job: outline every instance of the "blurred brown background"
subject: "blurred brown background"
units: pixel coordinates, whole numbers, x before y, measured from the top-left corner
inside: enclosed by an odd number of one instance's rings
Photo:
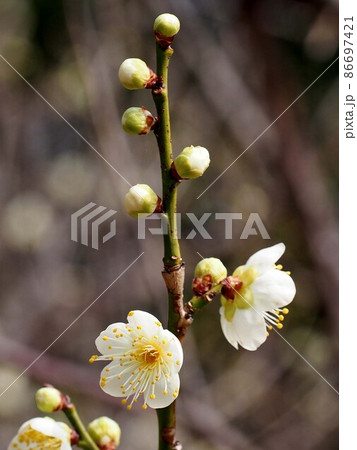
[[[117,67],[127,57],[140,57],[154,68],[155,58],[152,23],[161,12],[174,12],[182,22],[169,72],[174,153],[191,144],[206,146],[211,152],[211,166],[202,179],[182,184],[179,195],[179,212],[192,211],[199,217],[205,212],[242,212],[244,220],[233,222],[233,240],[224,240],[224,222],[210,219],[206,226],[213,240],[194,239],[181,241],[187,272],[187,298],[190,294],[191,275],[200,254],[222,258],[230,272],[256,250],[283,241],[288,248],[281,262],[293,275],[298,292],[281,334],[337,389],[337,138],[338,65],[333,65],[199,200],[195,198],[275,120],[336,58],[338,41],[338,9],[336,1],[256,0],[127,1],[1,0],[0,4],[1,54],[131,183],[147,183],[160,193],[157,151],[154,136],[125,136],[119,121],[126,107],[143,105],[155,111],[149,91],[128,92],[117,82]],[[104,413],[119,421],[123,432],[121,449],[156,449],[155,411],[125,410],[118,400],[104,395],[98,385],[101,364],[88,365],[88,357],[95,352],[94,339],[112,321],[123,321],[131,308],[146,309],[165,321],[166,308],[165,289],[160,273],[163,249],[160,235],[137,240],[137,222],[126,215],[122,203],[128,186],[4,61],[0,60],[1,132],[1,224],[0,387],[2,392],[130,264],[144,250],[144,255],[0,398],[0,440],[4,449],[21,423],[37,414],[32,397],[42,382],[50,382],[71,395],[86,422]],[[257,352],[235,351],[224,339],[220,329],[217,300],[198,317],[186,340],[181,392],[178,404],[178,436],[186,449],[209,450],[337,449],[338,396],[275,332]],[[70,215],[91,201],[117,211],[117,235],[97,251],[70,240]],[[258,212],[271,236],[270,242],[254,235],[243,241],[239,238],[250,212]],[[183,235],[187,235],[191,224],[183,219]]]

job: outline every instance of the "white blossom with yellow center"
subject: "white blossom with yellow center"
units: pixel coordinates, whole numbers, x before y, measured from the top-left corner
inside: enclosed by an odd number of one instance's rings
[[[146,312],[136,310],[130,312],[127,317],[128,323],[115,323],[110,325],[95,341],[98,350],[103,356],[91,356],[90,362],[97,360],[108,360],[112,362],[104,368],[101,374],[100,385],[105,392],[116,397],[123,397],[122,403],[126,404],[129,410],[141,395],[143,399],[143,410],[149,406],[153,408],[164,408],[173,402],[178,395],[180,384],[178,373],[182,365],[183,359],[182,347],[176,336],[168,330],[163,329],[161,323],[152,315]]]
[[[228,277],[223,283],[220,313],[222,331],[230,344],[237,349],[239,345],[248,350],[254,351],[264,342],[269,334],[268,330],[275,326],[280,330],[283,326],[284,314],[289,313],[286,307],[293,299],[297,290],[289,272],[282,271],[282,266],[275,264],[285,251],[285,246],[282,242],[271,247],[258,251],[249,258],[245,265],[237,268],[233,273],[232,277]]]
[[[33,418],[23,424],[18,431],[17,435],[13,438],[8,447],[8,450],[71,450],[72,448],[70,444],[70,428],[64,423],[55,421],[48,417],[39,417],[37,418]]]

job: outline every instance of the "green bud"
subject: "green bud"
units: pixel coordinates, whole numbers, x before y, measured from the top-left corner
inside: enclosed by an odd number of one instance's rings
[[[227,270],[223,264],[219,259],[214,257],[209,257],[211,258],[206,258],[202,260],[197,264],[194,272],[194,276],[202,278],[208,275],[212,276],[212,283],[216,284],[219,283],[227,277]]]
[[[192,179],[200,177],[205,171],[208,167],[210,163],[210,158],[208,150],[206,148],[199,146],[191,146],[186,148],[174,159],[174,167],[180,179]]]
[[[140,135],[147,134],[151,131],[151,128],[155,121],[154,117],[152,115],[146,108],[142,107],[129,107],[124,113],[121,121],[124,131],[130,134]]]
[[[118,446],[120,442],[121,432],[119,425],[113,420],[107,417],[103,416],[92,421],[88,426],[88,432],[91,437],[94,441],[100,448],[105,446],[105,448],[113,448]]]
[[[180,28],[180,24],[179,20],[174,14],[165,13],[160,15],[155,19],[154,26],[155,35],[156,34],[163,38],[171,38],[175,36],[179,32]]]
[[[61,409],[62,405],[62,396],[61,392],[56,389],[52,387],[43,387],[38,390],[35,395],[35,401],[38,409],[43,412],[48,413],[56,411]]]
[[[160,203],[160,199],[157,195],[148,185],[144,184],[138,184],[132,187],[131,187],[125,197],[124,204],[126,210],[131,217],[138,218],[139,214],[145,215],[143,217],[147,216],[155,212],[159,203]]]
[[[152,73],[149,68],[143,60],[136,58],[129,58],[124,61],[121,65],[119,69],[118,75],[120,81],[124,87],[131,90],[136,89],[142,89],[146,87],[151,78]]]

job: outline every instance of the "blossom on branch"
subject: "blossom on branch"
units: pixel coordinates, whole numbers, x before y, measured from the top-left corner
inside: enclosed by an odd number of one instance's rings
[[[238,345],[248,350],[254,351],[264,342],[269,334],[267,330],[271,330],[274,325],[280,330],[283,326],[284,314],[288,313],[286,306],[293,300],[296,290],[294,282],[290,276],[289,272],[282,271],[282,266],[275,264],[285,251],[285,245],[281,243],[274,246],[258,251],[249,258],[245,265],[238,267],[229,278],[223,281],[220,314],[222,330],[229,343],[238,350]]]
[[[128,410],[142,395],[143,401],[143,410],[149,406],[153,408],[164,408],[173,402],[178,395],[180,384],[178,373],[182,365],[183,359],[182,347],[176,336],[168,330],[163,329],[161,323],[152,315],[146,312],[137,310],[129,312],[127,317],[128,323],[115,323],[108,326],[95,341],[98,350],[103,356],[91,356],[90,362],[97,360],[107,360],[112,361],[103,370],[101,374],[100,385],[105,392],[116,397],[123,397],[122,403],[127,405]]]

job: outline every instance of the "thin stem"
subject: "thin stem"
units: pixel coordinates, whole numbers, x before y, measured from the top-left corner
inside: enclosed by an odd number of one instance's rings
[[[157,67],[157,75],[160,81],[161,86],[153,91],[153,96],[157,111],[158,121],[155,133],[158,144],[160,156],[162,181],[163,201],[163,209],[168,218],[168,233],[164,235],[164,265],[168,267],[181,264],[181,257],[179,243],[177,237],[176,209],[177,197],[177,190],[178,182],[171,177],[170,172],[171,165],[173,161],[172,152],[169,106],[168,89],[168,71],[169,61],[173,51],[171,46],[164,50],[156,43]]]
[[[79,441],[77,445],[82,448],[89,450],[99,450],[98,447],[90,436],[81,420],[75,407],[72,403],[64,407],[63,411],[79,436]]]
[[[222,285],[218,284],[211,289],[203,295],[201,296],[196,296],[192,297],[190,301],[185,304],[184,307],[185,311],[190,313],[192,315],[197,312],[210,303],[211,303],[215,296],[220,293],[222,289]]]
[[[181,317],[183,292],[183,270],[179,242],[177,236],[176,211],[178,182],[171,177],[170,172],[171,165],[173,161],[171,137],[168,88],[168,71],[169,61],[173,51],[171,47],[163,49],[156,43],[157,67],[158,85],[153,91],[153,96],[157,111],[158,120],[155,133],[159,148],[162,180],[162,191],[163,211],[167,215],[168,233],[164,235],[164,270],[163,274],[168,292],[168,329],[177,335],[177,324]],[[175,401],[167,407],[157,410],[159,433],[159,450],[173,450],[175,445],[176,418],[175,413]]]

